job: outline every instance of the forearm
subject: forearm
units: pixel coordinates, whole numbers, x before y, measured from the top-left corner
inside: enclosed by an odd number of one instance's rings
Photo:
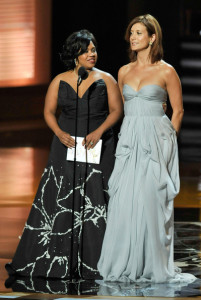
[[[172,116],[171,121],[173,126],[177,133],[178,134],[180,130],[181,126],[184,113],[184,111],[182,110],[180,111],[175,111],[174,113],[174,110]]]
[[[49,128],[53,131],[56,136],[58,136],[58,134],[62,131],[58,125],[57,120],[54,114],[50,112],[44,112],[44,118]]]
[[[117,122],[122,116],[122,112],[117,110],[116,110],[112,112],[111,112],[103,123],[99,126],[97,130],[99,130],[101,133],[101,135],[110,128],[117,123]]]

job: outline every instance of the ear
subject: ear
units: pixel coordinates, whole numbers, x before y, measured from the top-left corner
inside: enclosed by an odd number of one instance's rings
[[[151,39],[150,37],[150,42],[154,43],[154,42],[156,39],[156,34],[152,34]]]

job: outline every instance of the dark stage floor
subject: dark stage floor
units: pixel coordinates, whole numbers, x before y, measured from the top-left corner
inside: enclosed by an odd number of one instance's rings
[[[198,279],[190,285],[180,284],[130,284],[110,283],[106,284],[100,281],[94,282],[73,282],[49,280],[50,281],[19,278],[10,278],[4,285],[7,278],[7,274],[4,268],[5,263],[11,260],[16,248],[25,222],[39,182],[42,171],[46,163],[49,149],[45,148],[22,147],[20,148],[0,148],[0,163],[1,167],[0,180],[0,299],[16,298],[23,299],[58,299],[62,298],[91,299],[121,299],[127,296],[126,299],[146,297],[146,299],[164,298],[169,299],[176,297],[183,299],[187,298],[201,297],[201,215],[200,211],[201,205],[201,163],[183,162],[180,163],[181,178],[181,191],[179,196],[175,200],[175,260],[176,266],[180,267],[183,272],[188,272],[194,274]]]

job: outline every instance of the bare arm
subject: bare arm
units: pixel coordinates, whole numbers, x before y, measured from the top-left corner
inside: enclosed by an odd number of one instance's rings
[[[121,117],[123,113],[123,109],[122,100],[118,85],[116,81],[111,75],[108,74],[104,76],[104,80],[107,86],[108,100],[109,110],[109,114],[105,121],[94,131],[88,135],[87,134],[86,140],[86,144],[83,140],[83,146],[85,143],[88,149],[89,149],[94,147],[101,137],[103,133],[115,124]],[[89,143],[93,141],[93,146]]]
[[[170,102],[173,112],[171,120],[173,126],[178,134],[180,129],[183,117],[184,111],[183,107],[182,92],[181,83],[179,78],[176,72],[173,67],[168,67],[168,69],[166,79],[166,83],[167,91],[169,96]]]
[[[51,83],[49,87],[45,98],[44,115],[45,120],[47,124],[48,125],[63,144],[68,147],[74,147],[75,143],[74,139],[67,133],[62,130],[61,129],[58,125],[57,120],[55,114],[56,114],[57,106],[58,90],[60,81],[58,75]]]
[[[125,66],[124,66],[120,68],[118,74],[118,83],[121,94],[123,101],[124,103],[123,90],[123,78],[125,75]]]

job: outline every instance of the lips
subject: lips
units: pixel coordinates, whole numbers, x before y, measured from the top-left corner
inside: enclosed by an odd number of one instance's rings
[[[96,62],[95,59],[89,59],[88,62],[91,63],[95,63]]]

